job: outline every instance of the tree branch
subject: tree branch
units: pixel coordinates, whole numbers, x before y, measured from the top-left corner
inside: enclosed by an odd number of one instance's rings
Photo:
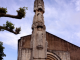
[[[11,30],[8,28],[1,26],[0,27],[0,31],[1,29],[6,30],[15,34],[19,34],[19,31],[18,33],[15,29],[15,31]]]
[[[3,29],[2,25],[1,27],[0,25],[0,30]]]
[[[8,14],[0,13],[0,17],[9,17],[19,19],[23,18],[17,15],[12,15]]]

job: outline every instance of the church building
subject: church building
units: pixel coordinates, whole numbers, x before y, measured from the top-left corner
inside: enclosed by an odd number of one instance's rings
[[[65,40],[52,34],[48,32],[46,32],[46,27],[44,23],[44,18],[43,14],[45,13],[44,5],[44,1],[42,0],[35,0],[34,3],[34,12],[35,14],[33,19],[32,30],[32,34],[30,35],[25,36],[21,37],[18,41],[18,59],[16,60],[80,60],[80,47],[77,46],[69,42],[68,42]]]

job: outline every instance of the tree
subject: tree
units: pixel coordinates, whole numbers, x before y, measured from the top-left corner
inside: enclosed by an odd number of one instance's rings
[[[26,16],[25,15],[25,13],[26,15],[25,10],[27,10],[27,7],[19,8],[19,10],[17,10],[17,15],[14,15],[6,14],[7,12],[7,8],[0,7],[0,17],[8,17],[12,18],[21,19]],[[0,26],[0,31],[2,31],[6,30],[15,34],[19,34],[19,33],[21,30],[21,28],[16,28],[14,31],[15,26],[14,28],[14,24],[8,21],[7,20],[6,24],[3,24],[3,26]]]
[[[0,44],[0,60],[2,60],[4,56],[6,56],[3,51],[4,51],[3,43],[1,41]]]
[[[17,15],[14,15],[6,14],[7,12],[7,8],[0,7],[0,17],[8,17],[12,18],[21,19],[24,17],[25,17],[25,11],[27,8],[28,7],[19,8],[19,10],[17,10]],[[19,34],[19,33],[21,30],[21,28],[19,28],[13,29],[15,28],[13,23],[12,23],[8,21],[7,20],[6,24],[3,24],[3,26],[0,26],[0,31],[2,31],[6,30],[15,34]],[[3,45],[2,47],[3,44],[4,43],[0,42],[0,60],[2,60],[4,56],[6,56],[3,51],[4,49]]]
[[[24,17],[25,17],[25,11],[27,8],[28,7],[19,8],[19,10],[17,10],[17,15],[14,15],[6,14],[7,12],[7,8],[0,7],[0,17],[8,17],[12,18],[21,19]],[[14,31],[15,26],[14,28],[14,24],[8,21],[7,20],[6,24],[3,24],[3,26],[0,26],[0,31],[2,31],[6,30],[15,34],[19,34],[19,33],[21,30],[21,28],[16,28]],[[3,51],[4,49],[3,45],[2,47],[3,43],[1,41],[0,44],[0,60],[2,60],[4,56],[6,56]],[[26,8],[26,9],[25,10],[25,8]]]

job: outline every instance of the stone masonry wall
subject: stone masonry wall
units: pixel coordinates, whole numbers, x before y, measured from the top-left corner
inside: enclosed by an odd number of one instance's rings
[[[48,50],[61,51],[66,51],[64,52],[68,51],[70,54],[70,60],[80,60],[80,47],[77,46],[66,41],[58,37],[47,32],[46,34],[46,38],[48,42]],[[19,41],[18,39],[18,56],[19,54],[18,58],[19,56],[18,60],[20,58],[19,55],[20,57],[20,52],[21,50],[19,49],[25,48],[29,48],[30,50],[30,47],[31,35],[26,36],[22,37]],[[22,40],[22,41],[21,42],[21,40]]]
[[[48,50],[63,51],[68,51],[70,54],[70,59],[73,60],[80,60],[80,47],[79,47],[68,42],[56,36],[49,33],[47,33],[46,37],[48,38],[46,38],[48,42]]]

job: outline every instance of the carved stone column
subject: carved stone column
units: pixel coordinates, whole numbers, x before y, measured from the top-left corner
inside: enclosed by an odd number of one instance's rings
[[[32,34],[31,41],[32,55],[31,60],[46,60],[47,56],[47,47],[46,34],[45,28],[46,30],[46,28],[44,24],[44,19],[43,15],[44,11],[44,4],[43,0],[35,0],[34,5],[34,11],[35,13],[32,26]]]

